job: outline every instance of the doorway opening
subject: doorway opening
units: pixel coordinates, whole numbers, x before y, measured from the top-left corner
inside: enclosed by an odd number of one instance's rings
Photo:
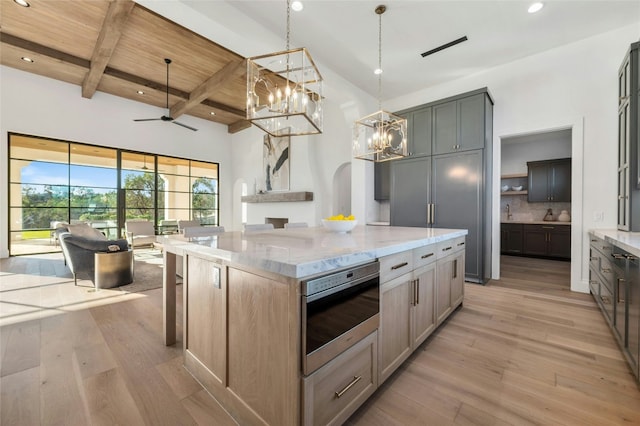
[[[519,275],[525,276],[532,273],[549,274],[549,291],[555,289],[567,291],[571,289],[572,217],[572,197],[574,185],[572,181],[573,155],[572,128],[565,128],[501,137],[501,165],[499,214],[500,222],[500,279],[517,282]]]

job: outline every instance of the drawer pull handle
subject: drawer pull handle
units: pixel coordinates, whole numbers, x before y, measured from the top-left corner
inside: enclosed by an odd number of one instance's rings
[[[596,242],[599,240],[595,239],[591,239],[591,242]]]
[[[391,267],[391,270],[395,270],[403,267],[408,265],[408,262],[405,262],[398,264]]]
[[[601,268],[601,272],[606,273],[611,273],[611,269],[607,268]]]
[[[423,256],[422,254],[421,259],[425,259],[430,257],[433,256],[434,253],[429,253],[424,255]]]
[[[600,257],[594,256],[596,257],[590,257],[590,260],[592,261],[595,260],[596,260]]]
[[[345,394],[348,390],[361,380],[362,376],[354,376],[352,381],[345,387],[340,391],[336,391],[335,394],[335,398],[339,398]]]
[[[552,226],[542,226],[543,229],[554,229],[554,227]]]
[[[638,258],[636,256],[630,255],[624,255],[624,257],[628,260],[637,260]]]
[[[609,246],[602,246],[602,250],[611,250],[611,247]]]
[[[458,243],[457,246],[459,247],[465,245],[465,242],[460,242],[462,243]]]
[[[443,251],[447,251],[452,249],[452,247],[450,246],[448,247],[447,247],[441,250]]]
[[[618,260],[626,258],[625,257],[625,256],[621,254],[617,253],[612,253],[611,256],[616,259]]]

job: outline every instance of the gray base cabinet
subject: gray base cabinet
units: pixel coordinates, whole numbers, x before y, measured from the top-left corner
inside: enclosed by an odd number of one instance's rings
[[[455,228],[468,230],[465,261],[465,280],[482,283],[490,278],[491,252],[491,197],[492,119],[493,105],[486,88],[397,113],[412,120],[409,144],[418,155],[391,162],[390,209],[390,221],[393,226]],[[418,120],[422,123],[421,130],[417,132]],[[431,151],[425,147],[430,144]],[[428,151],[434,155],[425,155]]]
[[[590,291],[595,299],[612,331],[633,373],[640,384],[640,371],[639,366],[640,358],[640,261],[637,257],[626,251],[591,234],[590,238],[589,267],[589,283]]]
[[[507,224],[503,223],[501,226],[501,254],[523,254],[523,224]]]

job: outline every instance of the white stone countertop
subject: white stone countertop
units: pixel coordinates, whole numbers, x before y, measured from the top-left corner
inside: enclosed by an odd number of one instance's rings
[[[279,229],[261,232],[247,233],[238,231],[221,233],[214,236],[192,238],[191,241],[179,235],[157,236],[157,242],[163,245],[165,250],[180,255],[191,253],[239,265],[261,269],[294,278],[300,278],[337,269],[375,260],[380,257],[463,236],[468,234],[467,229],[450,229],[382,226],[356,226],[351,232],[342,234],[331,232],[322,227]]]
[[[533,221],[511,220],[502,220],[501,223],[504,224],[529,224],[550,225],[571,225],[571,222],[551,221]]]
[[[588,232],[602,239],[603,239],[607,242],[615,245],[631,253],[636,256],[640,257],[640,232],[632,232],[622,231],[615,229],[593,229]]]

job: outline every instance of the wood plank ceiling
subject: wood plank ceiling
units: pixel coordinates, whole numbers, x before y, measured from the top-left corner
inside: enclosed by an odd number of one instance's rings
[[[96,90],[162,108],[166,108],[166,65],[163,58],[170,58],[169,105],[173,119],[186,114],[227,125],[231,134],[251,126],[245,119],[246,66],[245,58],[129,0],[56,1],[46,0],[28,0],[30,7],[23,7],[10,0],[0,0],[0,64],[81,86],[77,96],[91,98]],[[23,61],[23,56],[33,59],[32,63]],[[145,95],[137,94],[140,89]]]

